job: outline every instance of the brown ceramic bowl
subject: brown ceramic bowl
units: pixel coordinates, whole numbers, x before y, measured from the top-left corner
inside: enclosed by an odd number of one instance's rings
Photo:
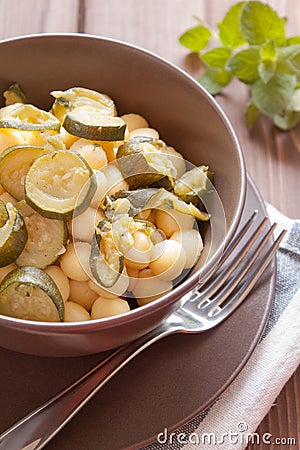
[[[224,248],[232,237],[240,219],[244,203],[246,187],[246,178],[243,157],[235,134],[228,120],[213,98],[195,81],[183,71],[152,53],[122,42],[85,35],[43,35],[6,40],[0,43],[0,58],[2,62],[0,77],[0,92],[4,91],[11,83],[17,81],[22,85],[32,103],[48,109],[53,101],[48,92],[58,89],[62,90],[75,86],[81,86],[107,93],[116,101],[119,113],[136,112],[146,117],[152,126],[159,130],[162,139],[182,153],[187,160],[196,165],[207,164],[215,173],[215,184],[218,195],[213,196],[208,208],[212,215],[211,223],[201,230],[204,239],[205,250],[197,266],[190,275],[177,286],[172,292],[149,304],[125,314],[106,319],[77,323],[45,323],[21,320],[0,315],[0,346],[20,352],[48,356],[76,356],[101,352],[124,344],[151,330],[177,307],[183,295],[195,287],[212,271]]]

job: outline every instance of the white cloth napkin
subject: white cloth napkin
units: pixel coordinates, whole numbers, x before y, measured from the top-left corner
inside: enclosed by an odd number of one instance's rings
[[[294,221],[284,216],[272,206],[267,204],[267,211],[271,222],[278,222],[277,232],[284,228],[288,231],[277,253],[277,277],[274,301],[268,322],[263,335],[260,341],[246,365],[234,381],[212,406],[172,434],[160,435],[158,441],[144,448],[148,450],[169,449],[175,450],[180,449],[187,450],[204,449],[241,450],[246,448],[249,442],[271,445],[283,436],[272,436],[269,432],[259,436],[255,433],[258,426],[270,409],[283,387],[299,365],[300,359],[300,221]],[[292,446],[287,448],[297,448],[297,436],[290,436]]]

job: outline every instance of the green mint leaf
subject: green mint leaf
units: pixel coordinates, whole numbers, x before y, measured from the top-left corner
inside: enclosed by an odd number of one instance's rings
[[[280,129],[284,131],[285,131],[289,130],[293,128],[298,124],[300,117],[300,113],[296,111],[287,111],[286,113],[280,114],[275,115],[273,119],[274,124]]]
[[[296,88],[289,103],[287,107],[287,109],[291,111],[295,111],[300,112],[300,89],[298,88],[297,90]]]
[[[275,72],[277,64],[276,63],[277,56],[276,55],[276,43],[272,40],[268,41],[260,47],[260,55],[261,61],[258,67],[258,72],[261,79],[266,83],[272,78]]]
[[[232,77],[231,73],[226,70],[226,69],[208,66],[203,74],[199,78],[200,83],[207,91],[213,95],[220,93],[225,86],[231,81]]]
[[[276,68],[276,62],[271,60],[260,61],[258,68],[258,72],[260,77],[263,81],[264,83],[268,83],[270,79],[274,76]]]
[[[294,36],[289,38],[288,37],[286,44],[289,46],[297,44],[300,44],[300,36]]]
[[[207,64],[211,66],[217,67],[224,68],[231,54],[231,49],[226,47],[218,47],[201,54],[201,59]]]
[[[277,50],[277,56],[278,66],[277,70],[287,73],[294,74],[300,76],[300,44],[296,44],[288,46],[280,47]]]
[[[276,115],[273,119],[275,125],[282,130],[288,130],[296,126],[300,119],[300,89],[295,89],[285,111],[281,113]]]
[[[247,1],[242,9],[240,19],[240,25],[241,31],[246,41],[251,45],[260,45],[269,40],[274,40],[279,45],[283,45],[286,43],[285,28],[285,20],[280,18],[275,10],[274,10],[268,5],[259,1]]]
[[[297,80],[295,76],[283,73],[277,72],[274,77],[270,79],[267,83],[260,79],[254,82],[251,86],[252,100],[255,106],[265,114],[272,117],[284,111],[292,96],[296,85]]]
[[[234,5],[229,9],[224,18],[223,21],[218,23],[219,32],[219,36],[221,41],[223,45],[229,47],[233,49],[238,47],[246,43],[246,42],[241,32],[239,23],[241,10],[245,3],[246,2],[241,2]]]
[[[198,52],[204,49],[207,45],[211,37],[211,33],[209,29],[202,25],[198,25],[188,30],[183,34],[179,37],[179,41],[181,44],[194,52]]]
[[[250,101],[247,106],[245,115],[246,123],[247,128],[251,130],[260,117],[260,113],[258,109],[253,103],[254,102]]]
[[[242,81],[246,83],[252,82],[258,78],[259,78],[258,70],[258,66],[260,61],[259,49],[255,47],[251,47],[241,51],[232,56],[229,60],[227,66],[233,74]]]
[[[276,49],[277,45],[276,44],[272,39],[261,46],[260,51],[260,56],[262,61],[275,61],[276,59]]]

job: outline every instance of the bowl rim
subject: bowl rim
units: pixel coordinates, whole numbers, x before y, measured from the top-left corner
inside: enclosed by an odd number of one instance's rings
[[[6,38],[0,40],[0,45],[13,43],[17,42],[48,39],[71,39],[71,38],[104,42],[118,45],[146,55],[169,67],[173,71],[177,72],[200,90],[211,106],[216,111],[230,135],[238,156],[241,181],[240,197],[236,209],[235,216],[229,228],[226,232],[224,240],[215,253],[203,266],[168,293],[153,301],[143,306],[122,314],[105,318],[91,320],[84,322],[51,322],[33,321],[5,316],[0,314],[0,325],[3,323],[18,327],[18,329],[31,329],[38,332],[42,328],[45,332],[50,331],[63,333],[65,329],[67,333],[78,332],[78,330],[92,332],[101,329],[108,329],[122,324],[136,321],[141,317],[145,317],[165,308],[167,304],[176,303],[182,296],[199,287],[201,276],[210,273],[234,234],[240,221],[245,202],[247,185],[247,176],[244,156],[236,134],[232,125],[224,110],[217,102],[211,94],[186,71],[172,62],[150,50],[146,49],[141,46],[130,43],[122,40],[103,36],[85,33],[68,32],[48,33],[43,33],[29,34]]]

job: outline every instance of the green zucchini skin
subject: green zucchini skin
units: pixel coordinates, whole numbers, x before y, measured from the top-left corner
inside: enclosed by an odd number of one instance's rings
[[[100,285],[106,288],[111,288],[116,283],[120,276],[124,268],[124,257],[117,250],[112,243],[111,248],[110,261],[106,261],[104,256],[100,249],[102,239],[111,239],[111,237],[108,237],[110,230],[104,232],[105,237],[102,237],[101,233],[95,233],[93,239],[91,248],[91,252],[89,262],[92,274]],[[110,225],[109,222],[103,221],[99,223],[97,228],[101,226],[102,230],[105,226]]]
[[[93,108],[81,106],[66,114],[63,123],[63,127],[71,134],[81,138],[96,141],[121,141],[124,139],[126,128],[126,123],[121,118],[113,116],[112,118],[105,115],[101,115],[96,108],[93,112]],[[91,117],[89,121],[86,117],[88,114],[89,110],[91,110]],[[98,117],[92,119],[92,112]]]
[[[116,156],[119,168],[124,178],[129,184],[131,189],[135,189],[147,187],[155,185],[165,179],[164,184],[169,186],[170,190],[173,185],[173,179],[171,175],[172,168],[165,165],[168,158],[163,151],[166,145],[162,140],[140,136],[140,137],[133,138],[119,146]],[[147,153],[151,156],[151,152],[144,152],[144,145],[150,144],[155,152],[159,152],[155,155],[161,160],[161,166],[159,169],[150,163],[147,157]]]
[[[0,200],[0,214],[1,218],[0,239],[0,268],[10,264],[16,260],[23,250],[28,239],[28,235],[25,223],[21,214],[12,204],[5,205],[3,201]]]
[[[7,315],[18,318],[25,318],[29,320],[38,320],[47,321],[45,317],[45,309],[48,311],[50,316],[49,321],[64,321],[64,303],[59,290],[53,279],[45,272],[39,268],[27,266],[23,266],[15,269],[8,273],[2,281],[0,285],[0,314]],[[36,300],[40,293],[40,302],[37,304],[40,308],[40,314],[38,310]],[[21,300],[21,305],[16,304],[14,296]]]
[[[18,200],[25,200],[24,181],[25,177],[32,163],[40,156],[48,152],[46,149],[42,147],[26,145],[16,145],[11,147],[10,147],[3,151],[0,157],[0,183],[8,193]]]

